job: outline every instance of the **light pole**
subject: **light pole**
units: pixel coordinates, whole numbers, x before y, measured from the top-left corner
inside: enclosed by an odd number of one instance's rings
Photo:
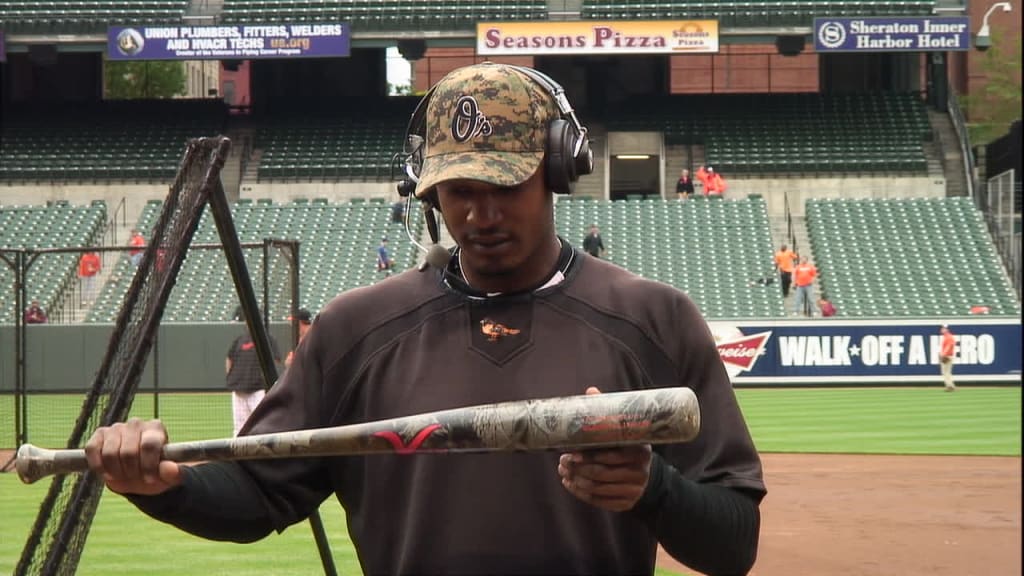
[[[982,25],[975,37],[975,48],[980,51],[984,51],[991,47],[991,40],[989,24],[989,19],[991,15],[996,9],[1001,7],[1004,12],[1012,12],[1012,7],[1010,2],[996,2],[987,10],[983,18]]]

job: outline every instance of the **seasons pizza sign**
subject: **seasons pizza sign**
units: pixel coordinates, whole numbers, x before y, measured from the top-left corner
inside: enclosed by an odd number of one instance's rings
[[[592,54],[716,53],[719,49],[718,21],[712,20],[657,21],[586,21],[515,22],[509,23],[482,22],[477,24],[476,50],[478,55]]]

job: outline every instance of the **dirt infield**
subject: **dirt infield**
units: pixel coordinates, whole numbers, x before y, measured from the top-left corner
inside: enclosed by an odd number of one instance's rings
[[[996,576],[1021,574],[1021,458],[981,457],[818,455],[764,454],[763,459],[769,493],[762,506],[762,528],[759,558],[751,576],[790,576],[795,574],[841,576]],[[658,566],[687,573],[683,568],[662,552]]]
[[[0,449],[0,472],[13,470],[13,462],[11,461],[14,456],[15,452],[14,450],[6,449]],[[4,467],[10,464],[11,468],[10,470]]]

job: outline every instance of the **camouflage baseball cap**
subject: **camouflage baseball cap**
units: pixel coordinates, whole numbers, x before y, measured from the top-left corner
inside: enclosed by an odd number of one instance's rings
[[[544,157],[547,132],[550,121],[559,117],[560,112],[551,94],[529,76],[511,66],[487,62],[457,69],[446,75],[434,88],[427,105],[424,158],[416,193],[421,198],[442,181],[464,178],[486,182],[500,186],[513,186],[522,183],[535,173]]]

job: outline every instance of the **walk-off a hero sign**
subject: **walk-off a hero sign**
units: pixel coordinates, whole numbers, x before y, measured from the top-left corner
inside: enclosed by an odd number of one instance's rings
[[[734,383],[767,384],[784,384],[869,383],[873,385],[941,381],[939,366],[940,326],[947,323],[955,337],[954,372],[956,380],[966,382],[1019,382],[1021,377],[1021,324],[1018,318],[958,319],[902,319],[886,322],[875,320],[813,319],[805,321],[751,322],[709,322],[721,359]]]

